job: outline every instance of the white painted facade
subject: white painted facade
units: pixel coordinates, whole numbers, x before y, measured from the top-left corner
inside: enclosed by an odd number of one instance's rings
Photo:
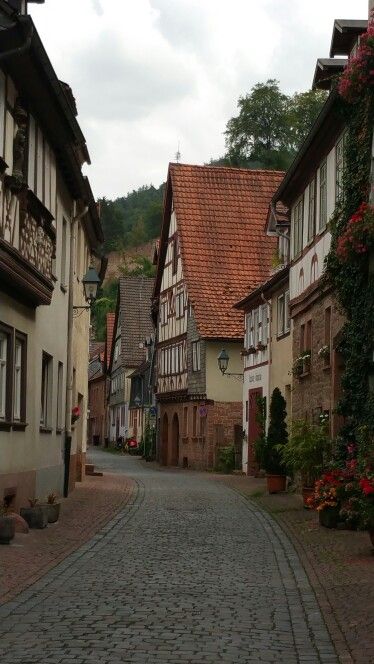
[[[342,167],[341,150],[344,138],[342,134],[325,159],[322,160],[315,172],[315,177],[305,189],[303,193],[295,202],[291,210],[291,246],[290,295],[291,300],[301,295],[316,281],[320,278],[324,268],[324,262],[330,248],[331,240],[331,234],[328,229],[328,222],[334,212],[338,193]],[[325,168],[326,178],[323,185],[324,169]],[[311,195],[315,186],[315,197]],[[301,222],[302,232],[298,234]],[[311,218],[314,213],[314,220],[313,224]]]
[[[183,271],[178,238],[177,222],[175,212],[172,211],[169,228],[168,243],[161,284],[158,325],[158,343],[157,364],[158,370],[157,393],[165,393],[187,389],[187,343],[186,339],[188,310],[188,298],[183,276]]]
[[[245,433],[243,440],[243,446],[242,463],[243,472],[247,473],[248,457],[249,407],[249,391],[255,389],[262,389],[262,397],[266,397],[266,407],[268,411],[269,395],[269,308],[267,303],[256,306],[250,311],[245,314],[244,361],[243,398],[243,429]]]

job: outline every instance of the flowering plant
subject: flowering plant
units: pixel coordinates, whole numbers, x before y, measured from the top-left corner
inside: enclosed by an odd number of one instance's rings
[[[329,358],[330,356],[330,346],[326,345],[323,345],[318,351],[318,356],[323,359]]]
[[[71,419],[72,424],[74,424],[79,418],[81,414],[79,405],[72,408]]]
[[[306,368],[310,365],[311,353],[308,349],[307,351],[302,352],[300,356],[295,359],[292,367],[291,371],[293,375],[298,376],[305,372]]]
[[[366,203],[362,203],[354,215],[350,218],[343,234],[339,237],[337,245],[337,256],[342,262],[346,262],[351,257],[355,258],[358,255],[367,253],[370,247],[374,245],[374,207]]]
[[[359,479],[359,484],[361,492],[360,507],[360,527],[370,531],[374,530],[374,472],[367,469],[364,475]]]
[[[355,103],[360,97],[364,89],[374,84],[374,19],[372,15],[367,31],[361,35],[360,42],[354,55],[350,56],[348,63],[341,76],[338,86],[339,94],[349,103]]]

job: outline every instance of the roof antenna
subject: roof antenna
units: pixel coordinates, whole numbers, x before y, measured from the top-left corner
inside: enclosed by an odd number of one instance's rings
[[[177,163],[179,163],[181,159],[180,144],[179,140],[178,142],[178,148],[176,153],[175,154],[175,158]]]

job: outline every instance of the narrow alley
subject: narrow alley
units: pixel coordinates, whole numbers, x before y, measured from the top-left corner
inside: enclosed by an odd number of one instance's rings
[[[312,590],[293,547],[273,520],[236,493],[200,473],[176,470],[160,471],[131,456],[114,456],[96,449],[91,451],[91,459],[99,469],[130,475],[138,486],[128,505],[89,542],[72,554],[34,585],[0,608],[0,661],[4,664],[89,663],[114,664],[128,662],[145,664],[210,663],[226,662],[231,664],[269,662],[289,664],[335,663],[337,659]]]

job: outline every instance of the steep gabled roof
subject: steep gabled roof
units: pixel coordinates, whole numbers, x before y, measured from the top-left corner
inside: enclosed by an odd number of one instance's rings
[[[153,326],[151,318],[151,301],[154,282],[153,278],[138,276],[128,276],[119,278],[119,314],[121,322],[121,345],[122,365],[128,367],[136,367],[144,361],[145,354],[143,345],[145,338],[150,336],[153,332]]]
[[[285,173],[278,171],[252,170],[221,167],[170,164],[164,202],[164,213],[158,269],[154,294],[156,300],[159,295],[167,245],[172,202],[176,215],[183,270],[189,298],[193,306],[199,333],[204,338],[229,339],[240,339],[243,335],[243,319],[241,313],[233,309],[233,305],[246,293],[268,278],[272,254],[276,245],[276,239],[266,236],[264,229],[270,201]]]
[[[105,352],[106,362],[106,369],[109,369],[113,339],[115,319],[115,313],[109,312],[106,316],[106,348]]]

